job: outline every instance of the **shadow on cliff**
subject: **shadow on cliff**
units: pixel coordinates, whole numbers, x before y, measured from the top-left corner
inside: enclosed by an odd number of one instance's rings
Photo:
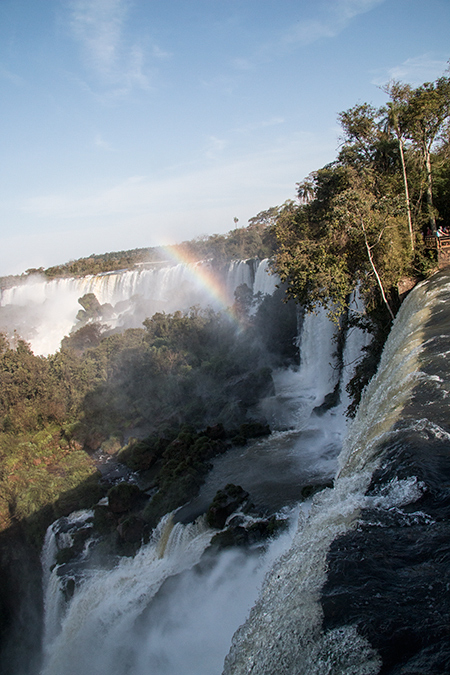
[[[107,491],[99,484],[99,475],[95,474],[75,488],[64,493],[53,503],[47,505],[28,518],[16,522],[0,533],[0,672],[4,675],[37,675],[40,665],[43,628],[43,601],[41,551],[47,527],[57,518],[67,515],[76,509],[92,507]]]

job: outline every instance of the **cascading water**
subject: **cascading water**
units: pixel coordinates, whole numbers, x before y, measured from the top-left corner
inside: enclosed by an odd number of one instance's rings
[[[66,575],[78,575],[76,590],[60,620],[59,631],[45,646],[45,660],[41,675],[83,675],[88,672],[93,675],[156,674],[210,675],[220,671],[234,630],[244,619],[256,597],[262,578],[275,559],[290,542],[291,536],[289,532],[273,542],[263,557],[232,550],[210,558],[202,557],[214,533],[201,519],[188,525],[173,524],[172,515],[162,519],[150,542],[141,548],[135,557],[122,559],[111,569],[95,561],[76,571],[66,571]],[[62,571],[57,566],[50,575],[49,594],[61,594],[58,578]],[[46,635],[54,632],[47,627]]]
[[[100,318],[101,322],[114,327],[139,327],[144,319],[159,311],[169,312],[189,310],[192,306],[210,307],[218,311],[233,304],[235,289],[244,282],[254,293],[271,294],[275,289],[277,278],[268,274],[268,260],[234,261],[219,269],[206,262],[187,264],[167,265],[72,278],[62,278],[49,281],[38,276],[32,276],[21,284],[1,291],[0,307],[5,317],[30,344],[36,354],[46,355],[59,349],[61,339],[74,328],[80,306],[78,299],[88,293],[93,293],[101,305],[109,305],[107,316]]]
[[[379,673],[447,673],[449,664],[448,623],[450,616],[450,590],[445,580],[448,574],[450,522],[450,435],[447,398],[450,392],[450,371],[447,359],[449,327],[450,278],[448,272],[414,290],[403,305],[388,340],[376,378],[370,383],[339,459],[339,469],[333,488],[316,495],[307,518],[301,519],[290,550],[273,566],[247,622],[236,632],[223,675],[265,674],[369,675]]]
[[[337,331],[337,327],[329,318],[325,309],[320,306],[315,313],[309,313],[304,317],[300,348],[300,359],[301,367],[299,387],[302,391],[309,391],[314,403],[320,404],[326,394],[333,390],[339,378],[335,355],[336,347],[333,340]]]
[[[71,536],[66,524],[55,524],[49,532],[45,559],[47,583],[44,664],[41,675],[80,675],[88,672],[94,675],[211,675],[220,673],[234,632],[246,618],[257,597],[263,578],[279,556],[290,547],[304,486],[324,484],[333,477],[345,427],[341,408],[317,417],[312,411],[335,386],[337,376],[333,361],[334,346],[330,339],[336,328],[321,312],[304,322],[301,342],[302,362],[299,368],[275,372],[276,395],[262,403],[274,431],[270,437],[241,448],[232,449],[217,459],[197,499],[161,521],[150,542],[132,559],[112,560],[86,548],[87,556],[76,566],[60,564],[48,573],[55,560],[55,533],[59,533],[59,546],[71,544],[60,535]],[[206,552],[214,531],[206,527],[201,516],[217,490],[230,482],[240,485],[250,493],[253,503],[261,512],[276,513],[290,522],[289,530],[272,540],[264,551],[260,546],[246,551],[234,549],[213,553]],[[262,275],[254,285],[266,292],[273,282]],[[314,382],[310,374],[314,357],[321,359],[321,366]]]
[[[338,458],[345,429],[343,404],[318,412],[325,396],[335,388],[337,374],[329,336],[334,331],[320,313],[303,322],[301,367],[275,373],[276,395],[262,403],[274,431],[270,437],[218,457],[197,500],[161,521],[152,538],[133,558],[113,558],[87,537],[82,557],[66,565],[55,554],[72,542],[72,528],[89,528],[89,516],[77,514],[49,531],[44,557],[47,608],[43,675],[166,675],[220,675],[225,658],[224,675],[397,675],[401,672],[445,674],[449,663],[450,592],[447,582],[450,553],[450,426],[447,421],[450,372],[448,361],[450,275],[443,274],[413,290],[401,309],[387,343],[376,378],[370,383]],[[284,514],[291,527],[266,545],[214,552],[207,550],[213,533],[199,517],[217,489],[229,481],[243,485],[259,509]],[[351,370],[366,339],[363,333],[351,332],[343,351],[344,371]],[[324,484],[334,475],[334,487],[324,489],[299,507],[303,486]],[[311,360],[314,354],[321,360],[314,380]],[[343,399],[343,384],[350,376],[346,371],[339,386]]]

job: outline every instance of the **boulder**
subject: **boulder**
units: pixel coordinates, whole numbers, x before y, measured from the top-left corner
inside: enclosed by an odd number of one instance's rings
[[[117,528],[117,532],[122,540],[128,543],[140,543],[143,538],[146,526],[146,523],[141,519],[135,516],[130,516],[122,520],[121,520]]]
[[[249,507],[249,493],[244,490],[241,486],[237,486],[233,484],[228,484],[223,490],[219,490],[216,494],[213,501],[209,507],[206,516],[207,521],[210,526],[217,529],[223,528],[228,517],[240,507]]]
[[[132,509],[137,503],[141,495],[141,492],[137,485],[130,483],[122,482],[112,487],[107,493],[109,509],[114,513],[124,513]]]

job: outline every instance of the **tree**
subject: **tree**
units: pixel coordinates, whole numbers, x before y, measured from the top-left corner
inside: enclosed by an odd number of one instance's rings
[[[379,113],[378,109],[366,103],[356,105],[348,110],[340,113],[338,117],[344,132],[344,142],[347,153],[350,149],[354,153],[354,158],[351,163],[355,165],[355,158],[360,165],[369,166],[373,164],[375,157],[377,140],[379,140],[380,134],[380,129],[377,120]]]
[[[384,90],[391,96],[391,101],[387,105],[387,116],[388,122],[396,134],[400,155],[405,198],[405,202],[411,246],[411,250],[413,253],[415,249],[414,234],[412,220],[408,181],[405,158],[404,147],[405,144],[404,125],[405,114],[411,89],[408,85],[402,85],[401,83],[393,81],[386,86]]]
[[[426,83],[416,89],[411,91],[408,97],[407,104],[402,111],[401,119],[404,126],[406,137],[412,141],[420,152],[425,173],[427,211],[429,227],[434,234],[437,230],[435,209],[433,203],[432,163],[431,157],[433,148],[439,141],[448,125],[450,116],[450,78],[446,75],[431,83]]]
[[[328,166],[323,172],[317,172],[315,188],[316,197],[311,203],[298,205],[291,201],[285,203],[274,229],[278,246],[272,264],[275,271],[285,285],[287,294],[310,311],[320,304],[327,308],[332,316],[336,316],[345,308],[347,296],[353,288],[347,262],[347,256],[343,255],[341,243],[338,236],[331,229],[329,220],[325,220],[324,215],[325,204],[329,214],[331,195],[335,193],[328,190],[331,184],[335,190],[338,184],[346,187],[340,168]]]
[[[354,177],[351,188],[336,196],[332,216],[336,227],[342,231],[342,239],[348,238],[344,245],[353,264],[354,274],[367,288],[369,279],[373,276],[384,304],[392,320],[394,319],[394,313],[388,299],[386,291],[397,283],[408,261],[407,253],[405,249],[404,224],[398,200],[395,196],[378,196],[373,188],[371,175],[368,173],[362,177]]]

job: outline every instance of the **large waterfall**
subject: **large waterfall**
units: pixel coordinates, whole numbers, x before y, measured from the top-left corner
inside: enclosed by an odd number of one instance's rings
[[[45,598],[44,663],[41,675],[81,675],[88,672],[94,675],[207,675],[220,674],[235,631],[245,620],[256,601],[264,578],[281,554],[290,549],[299,518],[304,518],[310,506],[309,501],[302,504],[302,487],[327,483],[333,478],[345,428],[342,404],[318,416],[314,411],[334,389],[339,379],[333,336],[338,328],[321,312],[304,316],[300,337],[300,367],[279,370],[273,374],[277,393],[260,403],[273,429],[271,436],[243,447],[236,447],[217,459],[198,497],[172,515],[163,518],[148,544],[142,546],[136,557],[113,560],[95,550],[95,542],[88,540],[81,560],[74,564],[54,566],[57,552],[70,545],[77,529],[89,526],[90,512],[81,512],[56,522],[48,531],[43,557]],[[213,553],[208,548],[214,532],[206,525],[202,514],[218,490],[228,483],[239,484],[250,493],[253,502],[260,511],[275,513],[288,524],[288,528],[265,547],[258,544],[246,551],[233,548]],[[358,341],[353,333],[347,344],[347,358],[354,368],[364,336]],[[259,266],[252,287],[270,290],[266,280],[257,279]]]
[[[51,525],[43,553],[45,616],[42,675],[251,675],[437,675],[449,672],[450,590],[447,577],[450,554],[450,424],[448,420],[450,303],[450,273],[443,273],[415,288],[403,304],[387,342],[377,374],[365,392],[356,418],[346,430],[344,390],[366,337],[358,331],[349,332],[343,351],[344,372],[336,366],[333,325],[322,312],[303,317],[300,339],[301,366],[274,372],[276,393],[261,403],[274,431],[269,437],[231,450],[217,458],[198,497],[180,510],[163,518],[150,539],[133,558],[114,558],[88,537],[82,554],[76,562],[55,564],[57,553],[70,545],[79,528],[90,528],[90,512],[78,512]],[[214,533],[200,515],[217,490],[232,481],[249,491],[256,506],[285,520],[288,528],[264,545],[218,551],[209,547]],[[319,410],[324,397],[340,386],[341,402],[325,412]],[[333,487],[326,487],[305,501],[302,487],[325,485],[333,479]]]
[[[450,277],[448,271],[414,290],[403,305],[387,342],[376,378],[371,382],[340,454],[334,488],[317,495],[306,518],[301,518],[290,549],[274,564],[247,622],[236,632],[224,671],[225,675],[292,674],[368,675],[378,673],[447,673],[450,660],[448,632],[450,590],[448,585],[450,492],[450,427],[448,417],[448,398],[450,390],[449,343],[450,313]]]
[[[0,299],[0,330],[11,325],[28,341],[36,354],[46,355],[58,349],[62,338],[77,326],[77,314],[80,310],[79,298],[92,292],[104,309],[104,315],[99,317],[102,322],[112,327],[139,327],[144,319],[159,311],[170,313],[180,310],[187,311],[193,306],[210,307],[215,310],[221,310],[233,304],[235,289],[244,283],[256,294],[271,294],[275,289],[277,277],[269,274],[267,260],[252,260],[236,261],[219,266],[213,266],[208,262],[149,265],[141,268],[73,278],[61,278],[50,280],[38,275],[32,275],[20,284],[3,290]]]

